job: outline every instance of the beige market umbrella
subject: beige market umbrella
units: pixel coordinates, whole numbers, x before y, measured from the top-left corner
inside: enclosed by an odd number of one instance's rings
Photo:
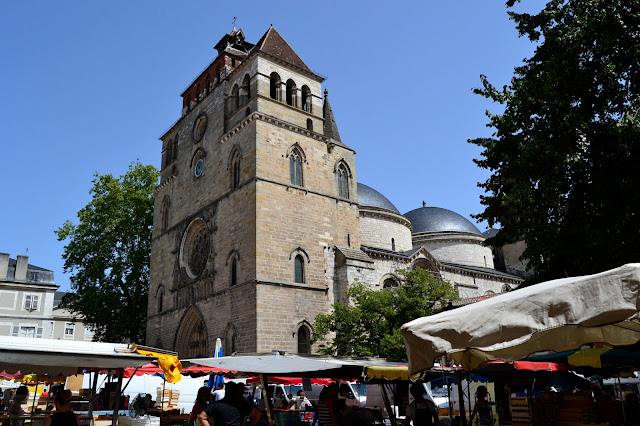
[[[640,306],[640,264],[628,264],[621,267],[594,275],[561,279],[542,283],[459,308],[409,322],[402,326],[402,333],[406,344],[411,374],[428,369],[444,355],[462,365],[467,370],[475,369],[483,361],[499,359],[509,361],[521,359],[535,352],[546,351],[558,352],[577,349],[586,344],[603,342],[612,346],[631,345],[640,341],[640,322],[637,317]]]

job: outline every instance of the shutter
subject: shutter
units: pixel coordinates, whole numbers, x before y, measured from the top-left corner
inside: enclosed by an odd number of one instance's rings
[[[37,327],[36,332],[36,338],[42,338],[43,336],[43,327]]]
[[[13,327],[12,325],[12,331],[11,333],[12,337],[18,337],[19,333],[19,326],[14,325]]]
[[[32,298],[32,307],[31,305],[32,310],[37,311],[38,309],[39,299],[39,295],[33,295]]]
[[[30,310],[31,306],[31,295],[25,295],[25,299],[24,308],[22,309],[26,310]]]

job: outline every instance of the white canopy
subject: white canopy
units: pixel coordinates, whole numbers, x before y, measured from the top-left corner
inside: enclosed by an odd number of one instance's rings
[[[443,355],[470,370],[484,361],[498,359],[509,361],[521,359],[535,352],[574,350],[585,344],[601,342],[616,346],[636,344],[640,339],[640,322],[637,317],[640,306],[640,264],[629,264],[609,271],[593,275],[555,280],[535,285],[452,310],[414,320],[401,327],[407,350],[410,372],[414,373],[428,369]]]
[[[19,371],[25,374],[48,374],[52,376],[76,374],[78,368],[89,368],[112,369],[141,366],[150,362],[150,357],[128,352],[128,346],[124,344],[62,340],[28,338],[0,336],[0,372],[5,371],[11,375]]]
[[[334,374],[343,374],[334,377],[347,377],[351,376],[360,377],[365,366],[401,366],[400,363],[389,362],[379,359],[358,359],[331,357],[291,355],[276,354],[239,355],[213,358],[190,359],[185,361],[200,365],[247,373],[287,376],[308,377],[330,377]]]

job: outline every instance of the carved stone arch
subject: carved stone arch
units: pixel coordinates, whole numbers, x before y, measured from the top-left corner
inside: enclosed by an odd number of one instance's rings
[[[334,170],[337,193],[339,198],[346,199],[351,199],[353,193],[353,176],[349,166],[344,159],[340,159],[334,166]]]
[[[225,266],[229,266],[231,261],[234,259],[238,261],[240,260],[240,255],[238,250],[236,249],[232,249],[229,253],[227,257],[225,262]]]
[[[307,263],[310,263],[310,258],[306,251],[300,247],[295,248],[297,249],[292,250],[292,251],[289,256],[289,260],[291,260],[298,254],[302,255],[306,260]]]
[[[401,285],[402,281],[398,275],[392,273],[388,273],[384,275],[383,275],[379,282],[381,287],[383,288],[396,287],[400,285]]]
[[[207,157],[206,156],[206,152],[202,147],[198,147],[194,152],[191,158],[189,165],[191,167],[193,167],[198,160],[198,159]]]
[[[164,284],[160,284],[156,290],[155,297],[156,297],[157,307],[157,313],[160,313],[164,311],[164,297],[166,293],[165,287]]]
[[[301,158],[304,163],[307,163],[306,155],[304,150],[302,148],[298,142],[296,142],[290,146],[287,150],[286,155],[287,158],[291,155],[294,150],[297,150]]]
[[[270,98],[280,101],[282,100],[282,82],[281,78],[277,72],[272,72],[270,75]]]
[[[430,272],[435,279],[441,280],[442,278],[439,270],[436,263],[431,259],[427,257],[418,257],[410,264],[410,269],[415,269],[413,268],[419,267]]]
[[[223,341],[223,355],[228,356],[238,351],[237,344],[237,336],[238,338],[237,327],[232,323],[230,322],[226,324]]]
[[[159,294],[162,290],[163,293],[165,293],[165,289],[166,291],[164,284],[160,284],[156,290],[155,294],[157,298]]]
[[[345,168],[345,169],[348,173],[349,178],[352,178],[352,173],[350,168],[348,164],[344,159],[341,159],[337,161],[334,166],[334,173],[337,173],[339,168],[341,167],[341,166]]]
[[[293,334],[297,341],[297,353],[304,354],[311,354],[311,338],[313,329],[310,323],[306,320],[302,320],[302,321],[298,323]]]
[[[232,189],[238,188],[240,186],[241,174],[241,163],[243,156],[241,148],[236,144],[234,144],[230,152],[228,159],[227,170],[229,171],[230,185]]]
[[[237,155],[241,160],[243,157],[242,150],[239,145],[235,144],[234,144],[231,149],[228,157],[227,164],[227,168],[231,170],[233,160],[234,160]]]
[[[181,358],[194,358],[207,357],[209,353],[208,348],[208,335],[203,315],[198,308],[192,305],[187,309],[182,318],[175,338],[174,349]]]

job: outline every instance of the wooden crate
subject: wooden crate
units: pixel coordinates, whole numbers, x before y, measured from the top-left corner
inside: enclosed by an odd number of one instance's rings
[[[510,400],[512,423],[513,426],[529,426],[531,423],[531,418],[529,404],[527,397],[512,397]]]

